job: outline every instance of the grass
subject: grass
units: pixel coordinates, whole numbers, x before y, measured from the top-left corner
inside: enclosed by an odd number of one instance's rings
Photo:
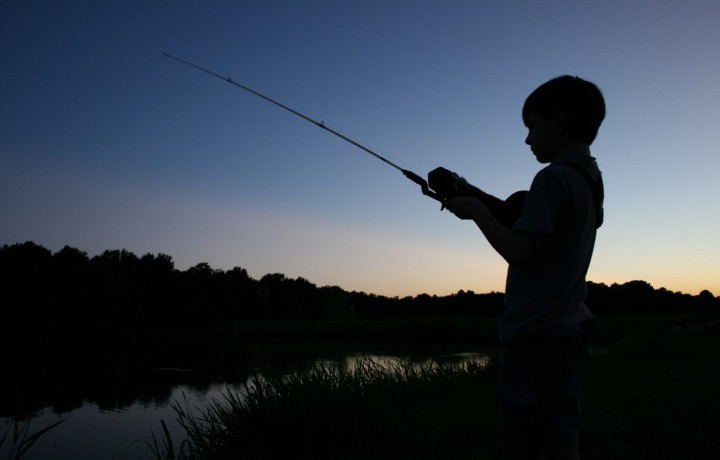
[[[52,424],[34,432],[30,432],[30,421],[26,421],[20,424],[16,418],[12,423],[12,427],[8,426],[0,438],[0,453],[6,445],[10,447],[7,453],[7,460],[18,460],[24,457],[34,444],[46,433],[51,430],[65,420],[60,420]]]
[[[174,459],[296,458],[331,459],[502,459],[496,440],[496,411],[493,396],[496,367],[401,364],[391,368],[366,359],[355,369],[320,363],[303,372],[254,379],[244,394],[228,391],[224,399],[198,411],[175,404],[175,411],[188,436],[177,452],[163,452],[159,442],[155,458]],[[584,460],[703,459],[720,457],[720,423],[716,422],[720,409],[717,387],[720,382],[720,336],[716,327],[690,333],[675,331],[676,319],[667,317],[602,319],[595,342],[603,352],[591,355],[584,400],[580,450]]]
[[[176,458],[218,459],[253,458],[361,459],[366,458],[388,459],[407,458],[472,458],[471,452],[492,449],[494,414],[488,413],[487,407],[492,405],[493,374],[480,364],[452,365],[381,363],[362,359],[352,371],[330,364],[318,364],[301,373],[258,378],[251,382],[244,394],[227,391],[225,400],[213,404],[197,416],[190,408],[175,406],[178,416],[188,435],[188,445]]]
[[[690,333],[672,331],[670,322],[655,321],[633,329],[604,355],[594,356],[589,368],[584,401],[584,416],[582,430],[584,459],[697,459],[720,458],[720,399],[717,394],[720,381],[720,329],[716,328]]]

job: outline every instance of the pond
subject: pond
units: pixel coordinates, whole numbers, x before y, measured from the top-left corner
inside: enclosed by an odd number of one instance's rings
[[[138,373],[127,370],[116,370],[99,380],[98,384],[107,386],[112,381],[112,391],[95,392],[85,395],[72,394],[74,399],[69,401],[54,401],[53,405],[36,411],[17,426],[29,423],[29,434],[62,420],[60,424],[43,434],[22,459],[30,460],[53,460],[152,459],[153,455],[147,443],[152,443],[153,432],[160,440],[161,420],[166,423],[174,442],[179,443],[185,436],[184,431],[175,419],[174,405],[197,410],[207,406],[210,401],[222,401],[227,391],[243,393],[253,378],[262,376],[262,369],[252,369],[237,373],[231,378],[180,368],[158,368]],[[409,358],[391,354],[350,353],[331,359],[324,357],[312,359],[310,363],[338,365],[352,372],[362,360],[368,360],[390,371],[400,364],[409,362],[418,366],[431,366],[439,362],[463,365],[470,362],[484,364],[490,360],[486,354],[478,352],[455,352],[429,357],[425,356]],[[0,437],[10,429],[10,433],[0,451],[0,458],[8,458],[12,434],[12,418],[0,416]],[[298,371],[296,365],[288,367],[287,372]]]

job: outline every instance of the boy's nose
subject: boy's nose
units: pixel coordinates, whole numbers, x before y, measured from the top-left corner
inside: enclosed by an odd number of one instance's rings
[[[526,145],[531,145],[531,141],[530,137],[531,137],[529,133],[526,137],[525,141]]]

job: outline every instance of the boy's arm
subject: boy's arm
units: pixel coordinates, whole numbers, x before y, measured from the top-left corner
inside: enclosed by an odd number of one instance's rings
[[[466,220],[473,220],[482,232],[493,248],[511,265],[519,267],[525,266],[531,262],[538,246],[539,236],[531,233],[515,231],[505,226],[498,221],[489,210],[486,205],[476,198],[470,197],[458,196],[445,201],[445,207],[459,218]]]

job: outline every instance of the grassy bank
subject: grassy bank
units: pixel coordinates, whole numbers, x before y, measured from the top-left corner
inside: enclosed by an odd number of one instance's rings
[[[594,355],[590,363],[584,401],[583,440],[583,458],[587,460],[602,459],[697,459],[720,458],[720,398],[718,392],[720,381],[720,327],[714,322],[692,322],[688,324],[668,318],[650,319],[634,318],[613,326],[624,332],[608,349],[606,354]]]
[[[246,395],[228,394],[228,400],[205,409],[204,415],[194,417],[180,405],[176,408],[189,437],[182,447],[157,449],[157,457],[172,458],[171,450],[185,452],[189,458],[326,458],[349,459],[380,458],[501,459],[496,440],[496,412],[493,396],[496,368],[492,365],[401,367],[391,371],[367,360],[356,371],[320,365],[300,374],[270,377],[255,382]],[[599,350],[591,356],[584,402],[581,448],[583,459],[717,459],[720,454],[720,425],[717,421],[720,399],[716,397],[720,374],[720,330],[710,324],[690,324],[686,331],[675,318],[662,317],[602,318],[595,342]]]

